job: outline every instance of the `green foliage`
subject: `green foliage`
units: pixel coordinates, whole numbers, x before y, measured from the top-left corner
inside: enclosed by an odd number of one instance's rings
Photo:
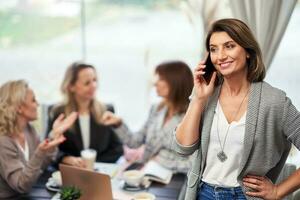
[[[17,7],[6,9],[0,9],[0,48],[8,48],[26,45],[32,45],[42,43],[63,35],[75,30],[79,33],[80,32],[81,18],[80,12],[75,15],[67,16],[60,16],[50,15],[44,12],[44,7],[33,7],[35,6],[24,9],[20,9]],[[119,13],[125,8],[148,9],[153,10],[169,8],[177,8],[181,0],[100,0],[88,1],[86,0],[85,12],[86,26],[94,19],[102,19],[101,16],[110,16],[109,12],[113,10]]]
[[[64,17],[51,17],[39,15],[35,13],[27,13],[7,11],[0,11],[0,25],[1,23],[0,32],[0,37],[1,41],[0,46],[16,46],[24,44],[28,44],[28,40],[32,43],[36,43],[41,42],[62,34],[74,28],[79,26],[80,22],[78,18]]]
[[[78,188],[74,186],[69,186],[67,187],[63,187],[60,192],[60,199],[63,200],[76,200],[80,198],[82,194],[79,188]]]

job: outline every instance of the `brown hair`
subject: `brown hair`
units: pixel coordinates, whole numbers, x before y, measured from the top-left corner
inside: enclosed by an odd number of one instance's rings
[[[181,113],[185,112],[188,106],[189,102],[189,95],[191,94],[193,87],[193,76],[191,71],[187,64],[183,62],[179,61],[174,61],[170,62],[166,62],[161,64],[156,67],[155,73],[156,73],[164,80],[168,83],[169,87],[169,95],[168,99],[173,105],[176,111],[180,112]]]
[[[63,81],[61,85],[61,91],[64,96],[64,102],[65,108],[64,112],[67,116],[68,115],[72,112],[78,110],[78,106],[73,93],[70,91],[70,87],[75,84],[78,79],[79,72],[84,69],[89,68],[93,69],[96,74],[96,70],[94,66],[87,64],[86,64],[79,62],[73,62],[68,68],[65,74]],[[95,119],[98,123],[102,123],[101,122],[102,115],[105,109],[105,108],[102,103],[95,99],[94,98],[91,102],[90,107],[91,115],[92,113],[95,118]]]
[[[251,82],[258,82],[263,80],[266,74],[266,70],[263,62],[262,55],[259,45],[249,27],[243,22],[237,19],[230,18],[226,19],[216,20],[212,25],[207,35],[206,40],[206,50],[209,51],[210,39],[213,33],[218,32],[225,32],[236,42],[242,47],[246,50],[250,57],[247,59],[248,69],[247,79]]]
[[[4,84],[0,87],[0,135],[5,135],[12,136],[12,135],[20,132],[21,131],[17,120],[18,114],[18,110],[19,106],[23,104],[25,101],[27,93],[29,88],[27,82],[23,80],[18,80],[14,81],[9,81]]]

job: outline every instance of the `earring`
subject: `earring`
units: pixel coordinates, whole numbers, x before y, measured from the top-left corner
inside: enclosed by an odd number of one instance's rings
[[[245,57],[248,59],[251,57],[248,55]]]

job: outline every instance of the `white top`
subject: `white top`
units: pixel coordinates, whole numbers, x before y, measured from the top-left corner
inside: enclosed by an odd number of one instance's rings
[[[28,161],[29,161],[29,149],[28,144],[26,138],[25,141],[25,146],[24,150],[23,148],[19,143],[18,141],[17,144],[19,148],[22,152],[24,155],[25,160]]]
[[[89,148],[90,144],[90,115],[79,115],[79,122],[81,133],[82,138],[83,142],[83,148],[85,149]]]
[[[206,166],[204,170],[202,181],[207,183],[224,187],[235,187],[240,186],[237,180],[238,172],[244,147],[245,124],[246,118],[246,111],[238,122],[234,121],[229,125],[221,107],[219,100],[217,106],[212,125],[209,143],[207,156],[206,161]],[[224,151],[227,157],[227,158],[223,163],[218,159],[217,155],[221,150],[220,143],[218,139],[217,125],[218,129],[222,146],[223,145],[226,133],[228,128],[228,133],[226,141],[224,147]]]

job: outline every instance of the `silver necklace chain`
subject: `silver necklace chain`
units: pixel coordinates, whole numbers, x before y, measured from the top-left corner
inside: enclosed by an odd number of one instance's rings
[[[219,104],[217,118],[217,134],[219,143],[221,150],[217,155],[218,159],[222,162],[226,161],[228,157],[227,156],[224,151],[225,146],[229,130],[231,126],[232,122],[230,123],[229,124],[226,130],[225,139],[224,137],[223,145],[222,145],[219,132],[219,123],[220,107],[221,105],[219,101]],[[249,88],[247,92],[243,98],[236,112],[235,113],[233,120],[235,120],[243,104],[243,103],[247,96],[249,92],[250,88]]]

